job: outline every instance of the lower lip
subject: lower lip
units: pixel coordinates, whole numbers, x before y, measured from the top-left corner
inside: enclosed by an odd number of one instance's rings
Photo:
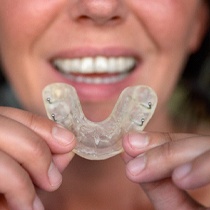
[[[110,100],[110,99],[118,97],[122,91],[124,89],[128,86],[129,86],[133,85],[136,77],[136,70],[138,67],[135,69],[123,79],[122,80],[115,83],[107,84],[89,84],[80,82],[76,82],[69,79],[63,74],[58,71],[53,67],[51,65],[51,68],[55,74],[56,79],[55,80],[56,82],[60,82],[68,84],[74,86],[81,101],[86,102],[84,101],[93,102],[97,102]]]

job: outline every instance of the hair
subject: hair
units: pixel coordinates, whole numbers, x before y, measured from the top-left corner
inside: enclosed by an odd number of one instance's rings
[[[183,129],[190,129],[194,130],[201,122],[205,122],[210,123],[210,91],[209,93],[210,87],[210,23],[210,1],[206,0],[207,5],[209,9],[209,14],[208,29],[205,37],[199,50],[191,55],[190,56],[185,68],[181,76],[180,81],[169,105],[172,110],[173,117],[176,123],[179,122]]]

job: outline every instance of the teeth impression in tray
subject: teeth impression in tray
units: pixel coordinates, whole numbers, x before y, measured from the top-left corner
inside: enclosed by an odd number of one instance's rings
[[[80,102],[75,89],[71,86],[63,83],[53,83],[44,88],[43,95],[44,104],[49,118],[62,125],[74,133],[77,139],[77,144],[74,151],[77,155],[90,160],[101,160],[109,158],[123,152],[122,143],[122,136],[131,131],[142,131],[152,116],[157,104],[157,97],[154,91],[149,86],[139,86],[127,87],[121,94],[110,116],[102,122],[92,122],[86,118],[82,110]]]

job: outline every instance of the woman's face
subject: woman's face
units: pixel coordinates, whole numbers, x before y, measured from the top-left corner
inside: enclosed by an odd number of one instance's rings
[[[157,92],[159,100],[159,106],[164,108],[175,85],[183,65],[189,53],[193,51],[199,43],[203,29],[202,23],[205,18],[205,8],[202,0],[99,0],[50,0],[0,0],[0,55],[6,73],[20,100],[25,108],[44,115],[44,110],[41,95],[42,90],[47,84],[55,82],[63,82],[73,85],[77,90],[85,113],[91,120],[101,120],[111,111],[116,100],[120,93],[125,87],[135,85],[149,85]]]

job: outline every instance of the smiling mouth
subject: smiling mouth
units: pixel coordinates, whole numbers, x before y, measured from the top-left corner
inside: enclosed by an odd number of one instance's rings
[[[52,63],[57,70],[65,75],[65,77],[74,82],[90,84],[110,84],[119,82],[126,78],[135,68],[137,62],[136,58],[132,57],[111,57],[98,56],[94,57],[90,57],[76,58],[71,59],[63,58],[54,59]]]

